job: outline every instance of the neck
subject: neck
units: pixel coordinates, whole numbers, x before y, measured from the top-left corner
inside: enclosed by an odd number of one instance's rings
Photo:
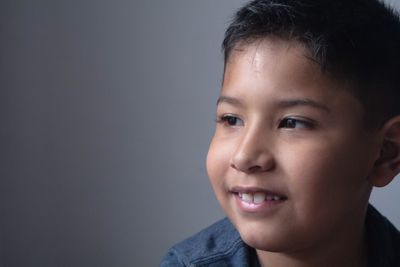
[[[334,267],[338,266],[345,267],[367,267],[367,246],[364,226],[360,227],[358,231],[354,231],[354,227],[351,231],[342,232],[335,235],[335,240],[328,242],[329,246],[319,244],[319,245],[298,251],[286,253],[280,253],[257,250],[257,254],[262,267]]]

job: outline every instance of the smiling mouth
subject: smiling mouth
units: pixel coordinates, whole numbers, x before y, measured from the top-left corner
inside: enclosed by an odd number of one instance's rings
[[[265,202],[274,203],[283,202],[281,201],[287,200],[287,197],[281,194],[273,192],[260,189],[252,188],[250,189],[236,188],[231,191],[231,193],[235,195],[243,202],[249,204],[254,204],[256,205],[261,204]]]
[[[285,200],[285,198],[277,195],[273,195],[261,192],[253,193],[242,193],[238,192],[237,194],[239,198],[243,201],[247,203],[260,204],[264,202],[265,201],[278,201]]]

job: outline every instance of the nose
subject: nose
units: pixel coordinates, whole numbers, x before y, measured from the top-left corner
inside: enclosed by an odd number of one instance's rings
[[[254,130],[248,130],[239,138],[237,146],[231,158],[231,167],[239,171],[247,173],[252,173],[263,172],[272,170],[275,166],[275,161],[270,149],[268,137],[266,136],[265,132],[256,129]]]

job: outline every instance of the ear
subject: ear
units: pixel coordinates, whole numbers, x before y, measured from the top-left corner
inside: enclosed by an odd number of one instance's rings
[[[383,141],[381,147],[380,154],[378,158],[375,162],[372,172],[370,176],[370,181],[372,185],[377,187],[381,187],[385,186],[391,182],[394,178],[400,171],[400,116],[396,116],[387,122],[382,129],[383,137]]]

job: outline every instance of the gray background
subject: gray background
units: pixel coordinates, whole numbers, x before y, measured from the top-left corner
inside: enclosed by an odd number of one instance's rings
[[[221,81],[222,61],[220,46],[224,30],[231,15],[244,1],[220,0],[86,1],[0,0],[0,74],[1,161],[0,266],[157,266],[166,249],[174,243],[200,230],[223,216],[208,182],[204,163],[209,141],[213,132],[215,102]],[[399,178],[389,188],[376,190],[371,201],[400,228],[400,208],[398,197],[400,190]]]

